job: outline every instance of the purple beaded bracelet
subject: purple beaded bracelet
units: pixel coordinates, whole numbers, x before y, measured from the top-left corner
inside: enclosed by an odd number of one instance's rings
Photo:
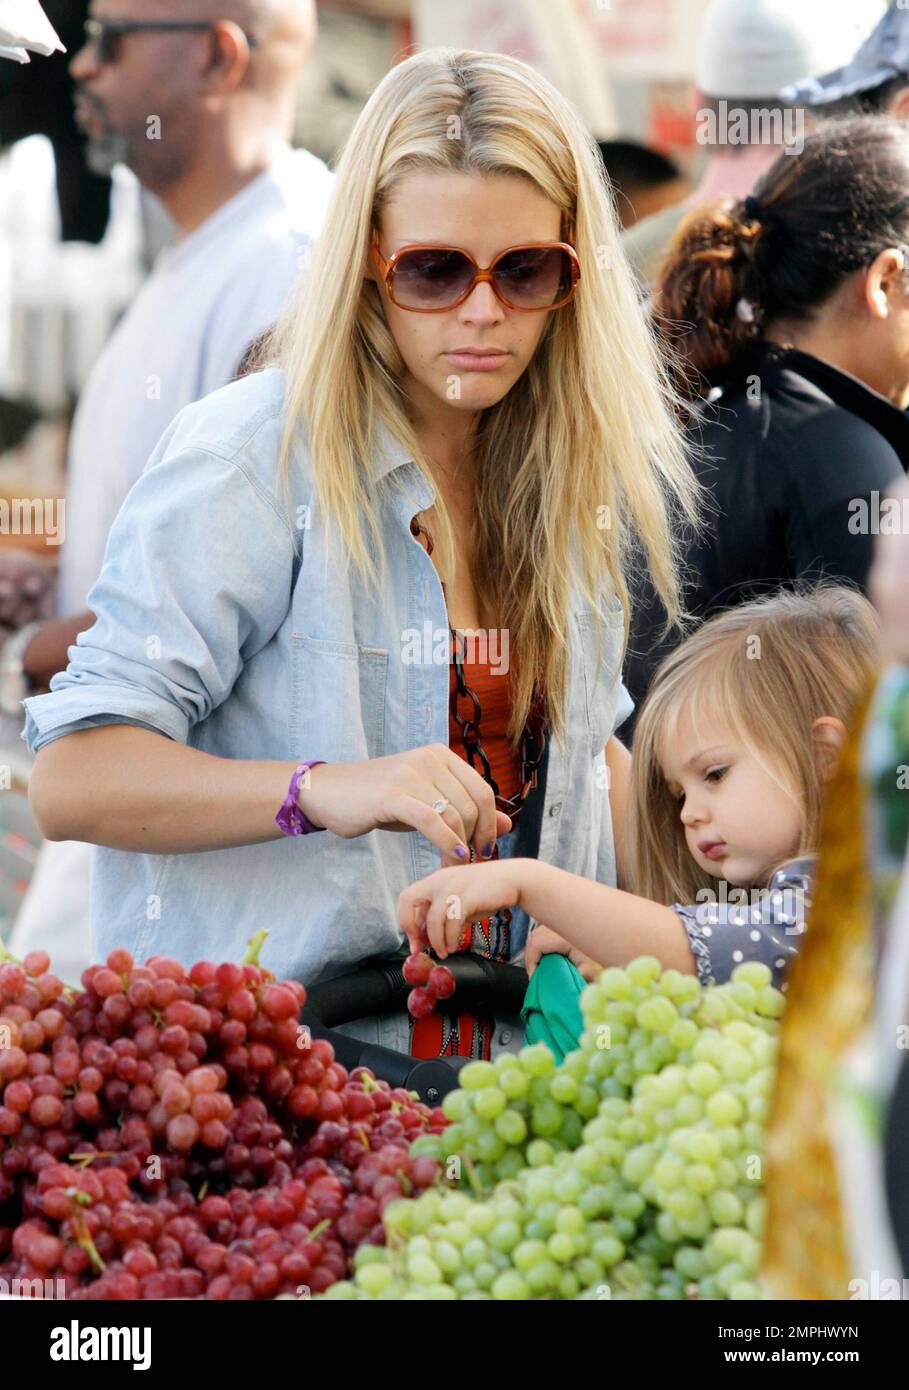
[[[325,828],[315,826],[311,823],[297,803],[297,796],[300,782],[303,777],[312,767],[323,764],[325,760],[309,760],[298,766],[294,772],[290,782],[288,793],[275,819],[278,827],[285,836],[295,836],[313,833]]]

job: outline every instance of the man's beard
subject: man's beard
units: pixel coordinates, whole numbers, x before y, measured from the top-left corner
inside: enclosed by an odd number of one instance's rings
[[[77,119],[77,125],[82,130],[86,140],[85,151],[86,163],[91,171],[100,176],[109,175],[117,163],[129,164],[129,143],[127,137],[110,123],[106,110],[96,98],[89,97],[84,91],[79,91],[79,99],[89,107],[96,121],[101,127],[100,135],[91,135]]]
[[[88,138],[85,150],[86,163],[92,172],[100,176],[109,175],[117,164],[128,164],[129,144],[125,136],[120,132],[109,129],[99,138]]]

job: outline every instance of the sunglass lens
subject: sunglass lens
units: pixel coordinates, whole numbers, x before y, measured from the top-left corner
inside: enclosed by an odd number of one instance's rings
[[[463,253],[453,250],[427,248],[406,252],[396,264],[392,288],[395,301],[402,307],[420,309],[439,309],[455,304],[470,284],[474,272],[472,264]]]
[[[520,308],[545,308],[559,302],[569,294],[573,279],[572,260],[566,251],[552,247],[524,247],[510,252],[497,262],[493,274],[497,288],[507,303]]]

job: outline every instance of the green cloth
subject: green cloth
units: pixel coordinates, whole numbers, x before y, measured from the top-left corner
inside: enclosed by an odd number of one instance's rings
[[[584,1025],[579,999],[586,982],[580,972],[566,956],[553,953],[542,956],[530,979],[521,1014],[525,1024],[525,1039],[527,1043],[545,1042],[555,1056],[560,1064],[566,1054],[577,1048]]]

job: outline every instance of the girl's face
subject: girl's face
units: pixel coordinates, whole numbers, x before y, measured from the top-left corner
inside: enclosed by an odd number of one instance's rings
[[[683,711],[671,750],[667,750],[663,770],[670,793],[677,798],[687,846],[695,862],[711,876],[744,888],[763,883],[774,866],[797,853],[801,837],[802,819],[796,796],[783,788],[737,737],[726,730],[713,728],[706,734],[696,728],[689,711]]]
[[[455,411],[478,412],[499,402],[524,372],[538,345],[550,315],[545,310],[526,312],[510,310],[496,296],[489,283],[478,283],[466,300],[454,309],[431,313],[410,312],[391,303],[377,267],[373,266],[389,327],[407,368],[402,388],[417,407],[437,413],[439,403]],[[502,250],[528,242],[560,240],[561,217],[559,208],[522,176],[415,172],[401,179],[381,213],[379,250],[385,259],[407,244],[436,244],[468,250],[481,268],[487,268]]]

